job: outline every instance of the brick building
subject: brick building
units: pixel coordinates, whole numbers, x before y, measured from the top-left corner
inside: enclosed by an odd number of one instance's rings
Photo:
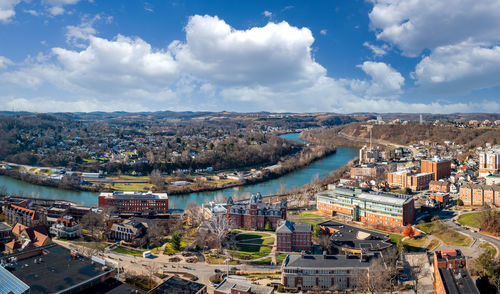
[[[117,213],[140,213],[145,214],[164,213],[168,213],[168,197],[166,193],[158,193],[134,191],[115,191],[111,193],[101,193],[98,198],[98,204],[100,208],[107,207],[112,207]]]
[[[407,187],[407,177],[410,172],[409,170],[402,170],[394,172],[388,173],[387,174],[387,181],[390,187],[394,187],[405,188]]]
[[[4,207],[5,213],[5,218],[6,222],[12,225],[18,223],[28,227],[35,226],[40,223],[40,218],[38,213],[36,210],[24,207],[18,204],[6,203]]]
[[[432,180],[429,184],[429,190],[433,191],[434,192],[449,193],[450,191],[450,182]]]
[[[449,193],[435,192],[433,192],[429,194],[429,198],[433,199],[439,203],[441,207],[447,204],[449,200]]]
[[[147,239],[146,233],[147,231],[146,226],[142,222],[138,222],[131,220],[126,220],[120,223],[113,223],[108,234],[108,238],[113,240],[122,241],[129,243],[133,246],[138,247],[142,246],[146,243]]]
[[[359,165],[351,168],[350,172],[350,176],[353,178],[357,179],[372,178],[378,178],[382,176],[383,176],[385,170],[382,166],[372,165]]]
[[[328,190],[317,194],[317,209],[322,213],[329,216],[336,215],[343,216],[348,219],[379,227],[380,229],[400,230],[405,226],[413,223],[415,214],[414,201],[411,196],[399,194],[382,192],[375,192],[360,188],[336,186],[333,190]]]
[[[300,255],[296,254],[287,256],[284,261],[281,269],[282,275],[282,285],[288,290],[306,291],[309,290],[316,291],[358,289],[363,288],[364,277],[368,272],[374,256],[334,255],[307,255],[303,253]]]
[[[231,226],[234,228],[243,228],[255,230],[263,230],[265,227],[267,222],[269,222],[274,230],[275,230],[281,220],[286,220],[287,206],[286,199],[278,203],[264,203],[262,200],[262,196],[259,192],[257,195],[252,195],[250,200],[241,202],[234,203],[232,197],[228,197],[226,207],[227,213],[227,217]]]
[[[287,252],[301,250],[305,250],[307,251],[311,249],[312,239],[312,228],[310,224],[297,224],[287,220],[281,221],[281,222],[276,230],[277,246],[277,251]]]
[[[254,284],[250,280],[246,280],[241,278],[226,278],[214,289],[214,294],[274,294],[274,288],[272,287],[262,285]]]
[[[430,181],[434,178],[434,174],[429,172],[421,172],[421,173],[409,175],[407,181],[407,187],[408,187],[413,191],[419,191],[427,189],[429,186]]]
[[[61,238],[66,238],[68,239],[77,238],[81,236],[81,230],[79,225],[73,217],[69,216],[64,216],[57,219],[56,223],[53,224],[50,228],[50,233],[55,235],[56,237]]]
[[[427,160],[421,160],[421,171],[422,173],[431,172],[434,174],[434,180],[438,180],[443,178],[447,178],[450,176],[451,172],[451,161],[446,159],[442,159],[435,157],[435,158]]]
[[[496,149],[497,150],[490,150],[486,152],[480,152],[479,155],[479,175],[480,177],[484,177],[488,175],[489,173],[493,173],[499,170],[500,168],[500,150]]]
[[[442,250],[434,252],[434,293],[439,294],[447,294],[451,293],[462,294],[479,294],[479,292],[475,285],[474,281],[471,277],[466,267],[466,259],[462,254],[460,250]]]
[[[459,194],[459,198],[463,201],[464,205],[470,206],[474,206],[493,205],[500,208],[500,185],[491,185],[469,184],[465,183],[460,186]]]

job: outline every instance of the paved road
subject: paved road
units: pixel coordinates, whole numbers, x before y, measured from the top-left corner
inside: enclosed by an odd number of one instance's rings
[[[153,258],[145,258],[112,252],[103,253],[104,257],[109,258],[120,263],[120,266],[124,268],[127,271],[133,271],[147,274],[153,263],[158,271],[173,272],[184,272],[192,274],[199,278],[198,282],[208,285],[210,284],[209,277],[214,274],[216,269],[218,269],[224,273],[226,270],[226,265],[214,265],[206,264],[201,262],[195,263],[170,262],[167,260],[173,256],[156,256]],[[229,265],[229,269],[235,267],[239,270],[261,272],[271,272],[280,269],[280,266],[258,266],[242,264],[243,265]],[[64,246],[68,247],[69,242],[65,242],[55,241]],[[73,244],[74,247],[77,247]]]
[[[500,248],[500,240],[496,238],[474,231],[458,225],[454,222],[453,217],[457,216],[456,212],[452,210],[444,209],[434,214],[439,216],[442,220],[445,225],[449,228],[457,231],[477,240],[481,241],[486,241],[494,245],[498,248],[497,251],[497,255],[500,254],[499,250]]]

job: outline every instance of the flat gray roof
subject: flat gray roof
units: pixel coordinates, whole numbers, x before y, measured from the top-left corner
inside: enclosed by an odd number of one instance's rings
[[[370,266],[371,262],[371,257],[366,260],[360,260],[360,256],[336,255],[301,255],[293,254],[287,256],[284,263],[284,267],[303,268],[366,268]]]

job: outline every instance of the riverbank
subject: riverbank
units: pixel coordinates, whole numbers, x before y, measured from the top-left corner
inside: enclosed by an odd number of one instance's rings
[[[293,171],[303,168],[308,165],[327,156],[334,154],[336,151],[336,147],[316,146],[309,146],[304,149],[297,155],[286,158],[275,165],[263,168],[238,179],[229,180],[226,175],[220,176],[196,176],[172,177],[165,187],[161,190],[151,183],[150,177],[135,177],[131,176],[121,177],[112,177],[101,179],[90,179],[85,181],[91,185],[83,185],[69,177],[64,176],[57,180],[51,179],[49,176],[34,174],[16,169],[0,169],[0,175],[4,175],[31,184],[51,187],[73,191],[98,192],[109,192],[117,190],[152,190],[156,192],[164,192],[170,195],[179,195],[191,193],[197,193],[209,191],[215,191],[247,185],[251,185],[278,178]],[[225,180],[220,178],[225,176]],[[46,170],[52,169],[47,167]]]

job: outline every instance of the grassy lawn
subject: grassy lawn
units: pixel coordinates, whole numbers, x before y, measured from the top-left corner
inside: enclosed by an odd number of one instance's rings
[[[485,249],[485,252],[492,257],[494,257],[496,254],[496,249],[491,244],[487,243],[484,243],[479,246],[484,249]]]
[[[433,240],[427,245],[426,250],[431,251],[435,249],[440,244],[439,241],[435,240]]]
[[[390,242],[396,244],[404,237],[402,235],[394,234],[389,234]]]
[[[121,175],[119,178],[123,180],[149,180],[149,176],[133,176]]]
[[[251,239],[256,239],[264,237],[269,237],[270,235],[269,233],[265,233],[253,232],[251,233],[244,233],[237,236],[236,239],[237,241],[241,241]]]
[[[267,256],[271,251],[271,249],[266,246],[252,245],[237,245],[238,249],[239,250],[228,250],[229,254],[234,257],[240,259],[247,260],[251,260],[256,259]]]
[[[270,257],[268,257],[261,260],[255,261],[250,262],[250,264],[255,265],[270,265],[272,260],[272,258]]]
[[[298,223],[307,224],[316,225],[325,221],[323,219],[321,220],[305,219],[295,219],[294,221]]]
[[[458,217],[458,221],[461,225],[465,225],[477,228],[479,228],[479,227],[481,223],[481,212],[474,212],[476,213],[471,213],[463,214]]]
[[[464,235],[453,230],[449,229],[444,225],[440,221],[435,222],[431,222],[423,223],[416,225],[416,227],[425,232],[433,235],[442,240],[445,244],[455,246],[469,246],[472,241],[472,239]]]
[[[93,249],[103,249],[109,246],[109,244],[102,242],[92,242],[74,241],[68,241],[70,242],[76,245],[77,245]]]
[[[324,218],[324,215],[321,215],[319,212],[315,211],[304,211],[297,215],[302,218],[316,218],[321,217],[319,218]]]
[[[205,259],[206,263],[211,264],[225,264],[224,261],[228,257],[206,257]],[[228,263],[234,265],[238,264],[238,261],[234,260],[232,260]]]
[[[413,251],[421,251],[426,249],[422,246],[428,241],[428,237],[423,236],[425,237],[415,238],[408,238],[403,241],[404,244],[406,249],[410,252]]]
[[[279,253],[281,254],[276,254],[276,261],[278,265],[281,265],[288,254],[289,253]]]
[[[165,246],[164,254],[168,255],[169,254],[173,254],[182,251],[186,246],[187,245],[186,242],[182,241],[180,243],[181,247],[180,250],[175,250],[170,242]]]
[[[434,222],[424,222],[426,223],[417,224],[416,227],[424,232],[428,234],[430,234],[434,227]]]
[[[134,249],[133,249],[121,246],[119,246],[115,248],[111,251],[123,254],[125,254],[129,255],[142,257],[142,253],[145,251]]]
[[[122,191],[141,191],[150,190],[152,186],[151,184],[147,183],[117,183],[111,186],[111,188],[115,190]]]

